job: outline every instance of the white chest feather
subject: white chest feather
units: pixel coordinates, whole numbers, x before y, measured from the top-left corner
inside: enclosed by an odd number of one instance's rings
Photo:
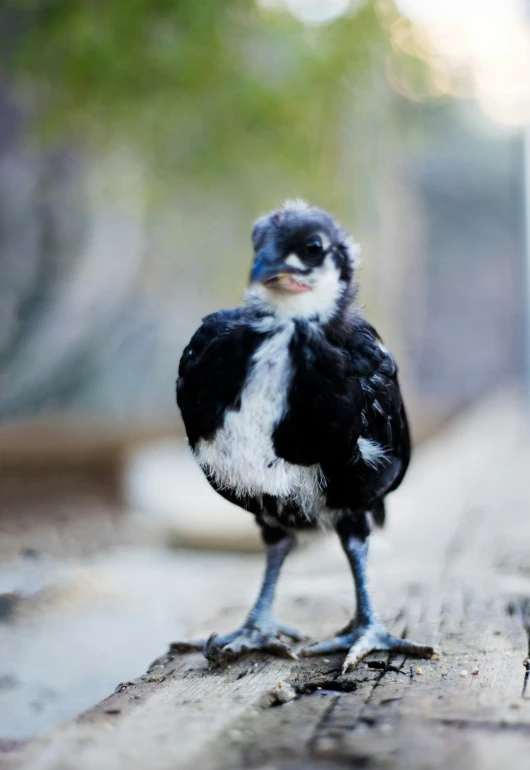
[[[321,472],[319,466],[304,467],[290,464],[275,455],[272,436],[287,407],[287,396],[292,373],[289,351],[289,344],[293,331],[293,325],[289,323],[272,337],[266,340],[256,352],[241,394],[241,408],[237,411],[226,411],[223,425],[210,441],[200,440],[195,448],[195,454],[203,470],[213,477],[219,486],[232,490],[239,498],[248,495],[258,497],[268,494],[287,502],[296,503],[308,517],[315,515],[322,502]]]

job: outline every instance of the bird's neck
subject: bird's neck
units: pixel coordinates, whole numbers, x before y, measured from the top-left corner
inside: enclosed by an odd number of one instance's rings
[[[342,319],[351,315],[354,306],[357,293],[357,286],[353,283],[336,282],[334,285],[324,286],[299,294],[294,294],[268,289],[263,286],[252,286],[246,293],[247,304],[255,309],[261,314],[275,320],[280,324],[289,321],[312,321],[324,326],[331,323],[340,325]]]

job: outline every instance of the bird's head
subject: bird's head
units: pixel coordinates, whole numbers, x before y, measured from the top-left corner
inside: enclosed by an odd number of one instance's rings
[[[282,317],[326,321],[336,316],[351,303],[355,293],[354,272],[358,257],[358,248],[347,234],[327,212],[315,207],[311,207],[303,201],[287,201],[281,208],[257,220],[252,231],[252,240],[255,254],[250,279],[249,300]]]

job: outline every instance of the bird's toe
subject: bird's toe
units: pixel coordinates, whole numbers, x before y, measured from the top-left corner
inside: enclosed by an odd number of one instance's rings
[[[343,664],[342,671],[344,675],[353,670],[367,655],[374,651],[384,649],[385,642],[379,633],[375,629],[367,628],[365,632],[360,634],[350,648]]]
[[[332,653],[349,650],[351,646],[352,642],[351,634],[340,634],[331,639],[315,643],[303,648],[300,653],[304,657],[308,657]]]
[[[404,639],[388,634],[388,645],[387,649],[393,652],[421,658],[431,658],[440,654],[432,646],[419,643],[406,639]]]
[[[277,633],[283,635],[296,642],[300,642],[305,640],[308,638],[307,635],[295,628],[289,625],[279,621],[277,621],[275,625]]]
[[[298,660],[298,656],[289,645],[272,635],[267,641],[263,649],[278,657],[289,658],[287,659]]]
[[[197,639],[193,640],[192,639],[188,640],[178,640],[170,643],[169,648],[169,653],[185,653],[195,651],[202,651],[207,641],[206,639]]]

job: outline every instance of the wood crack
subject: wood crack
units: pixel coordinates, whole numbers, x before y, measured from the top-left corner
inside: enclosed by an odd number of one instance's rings
[[[335,695],[322,715],[320,719],[315,726],[313,733],[308,742],[308,748],[309,754],[318,754],[321,747],[319,745],[322,741],[332,717],[332,715],[339,701],[340,695]]]
[[[512,722],[502,721],[449,718],[434,718],[424,721],[424,724],[439,724],[464,730],[473,729],[484,730],[492,732],[500,732],[505,731],[523,733],[530,736],[530,724],[521,722]]]

